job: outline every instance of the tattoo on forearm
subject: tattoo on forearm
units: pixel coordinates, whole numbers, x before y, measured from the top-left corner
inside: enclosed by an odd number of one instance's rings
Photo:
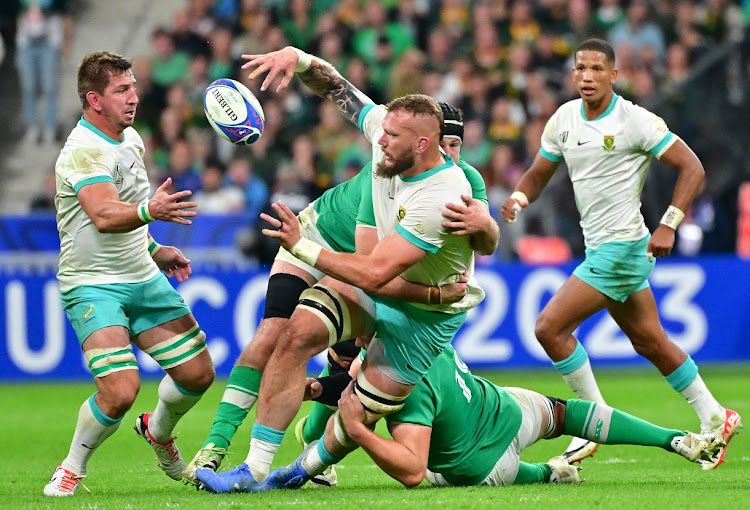
[[[353,123],[357,125],[359,115],[366,103],[363,99],[368,99],[365,95],[339,74],[333,66],[318,59],[314,59],[309,69],[297,75],[301,81],[317,95],[330,101],[337,107],[341,114]]]

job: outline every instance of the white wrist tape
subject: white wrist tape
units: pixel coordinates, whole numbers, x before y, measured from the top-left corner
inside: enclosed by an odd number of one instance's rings
[[[140,220],[147,224],[152,222],[156,219],[150,214],[149,207],[149,199],[146,199],[138,205],[137,210],[137,214]]]
[[[306,263],[312,267],[315,267],[318,258],[323,248],[323,247],[312,241],[302,237],[292,248],[291,253],[293,255],[301,261]]]
[[[675,207],[670,205],[659,223],[666,225],[674,230],[676,230],[679,225],[684,218],[685,213]]]
[[[523,192],[519,191],[515,191],[511,194],[510,198],[517,202],[513,205],[514,212],[515,210],[516,216],[512,219],[507,222],[511,224],[515,222],[519,213],[522,211],[524,206],[521,205],[521,203],[528,204],[529,202],[528,198]]]
[[[311,65],[312,59],[312,55],[309,54],[297,48],[289,46],[296,54],[297,52],[298,58],[298,62],[295,67],[295,73],[300,73],[308,70]]]
[[[519,191],[515,191],[511,194],[510,198],[511,198],[521,203],[526,204],[530,203],[527,197],[523,192]],[[525,205],[524,206],[521,207],[525,207]]]

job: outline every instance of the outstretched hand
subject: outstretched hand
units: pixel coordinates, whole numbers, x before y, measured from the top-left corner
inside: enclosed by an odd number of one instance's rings
[[[149,199],[148,206],[149,214],[156,220],[173,222],[185,225],[191,225],[192,221],[185,218],[194,217],[198,214],[195,210],[197,202],[178,202],[182,199],[192,195],[192,191],[188,190],[179,191],[172,194],[168,193],[172,183],[172,178],[167,178],[157,189],[153,196]]]
[[[299,60],[298,54],[290,47],[285,47],[280,50],[264,54],[257,55],[251,54],[243,54],[241,58],[249,60],[240,67],[244,70],[255,68],[249,75],[249,79],[253,80],[260,76],[266,72],[268,73],[260,88],[261,92],[267,90],[275,78],[281,74],[281,80],[276,89],[277,94],[288,86],[295,74],[295,67]]]
[[[260,217],[278,230],[267,229],[263,229],[262,233],[267,236],[276,238],[284,249],[291,252],[293,248],[301,238],[299,222],[296,216],[287,205],[280,201],[270,204],[280,219],[274,218],[267,214],[261,213]]]

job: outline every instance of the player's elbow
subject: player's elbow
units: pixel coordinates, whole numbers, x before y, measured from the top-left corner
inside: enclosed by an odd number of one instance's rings
[[[92,222],[99,233],[113,233],[117,232],[113,223],[107,218],[103,216],[99,215],[93,215],[91,218]]]
[[[407,488],[413,488],[419,485],[425,477],[425,470],[421,470],[418,472],[406,473],[398,477],[398,481],[403,484]]]
[[[392,279],[389,274],[387,274],[380,268],[374,267],[370,273],[366,276],[359,287],[366,292],[372,294],[377,293]]]

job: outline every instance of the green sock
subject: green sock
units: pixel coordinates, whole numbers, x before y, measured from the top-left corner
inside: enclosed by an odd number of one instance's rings
[[[647,446],[656,446],[672,452],[671,441],[674,437],[685,435],[682,431],[663,428],[603,404],[580,400],[571,399],[567,401],[565,416],[565,434],[584,438],[602,444],[627,444]]]
[[[218,448],[228,448],[235,433],[257,400],[261,379],[261,372],[250,367],[235,365],[231,371],[225,392],[220,403],[208,436],[203,445],[204,449],[209,443]]]
[[[316,439],[320,438],[324,434],[326,425],[329,418],[335,411],[330,409],[325,405],[318,402],[314,402],[313,407],[306,420],[303,430],[303,439],[308,444]],[[325,366],[318,377],[323,377],[329,375],[329,367]]]
[[[548,482],[552,472],[551,467],[545,463],[537,463],[531,464],[521,461],[520,461],[517,475],[513,483],[515,485],[519,484],[542,483]]]

